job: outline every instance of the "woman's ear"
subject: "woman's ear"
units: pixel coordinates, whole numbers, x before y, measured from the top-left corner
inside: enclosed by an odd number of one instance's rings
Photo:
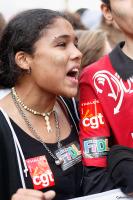
[[[22,51],[20,51],[16,53],[15,57],[15,61],[18,66],[22,69],[25,70],[29,70],[30,66],[30,64],[31,56],[28,54]]]
[[[113,21],[113,17],[111,11],[111,10],[107,4],[103,3],[101,5],[101,9],[103,14],[105,18],[108,23],[112,23]]]

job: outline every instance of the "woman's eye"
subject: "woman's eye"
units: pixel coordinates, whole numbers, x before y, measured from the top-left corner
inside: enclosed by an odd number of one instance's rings
[[[57,46],[62,47],[66,47],[66,43],[64,42],[57,44]]]

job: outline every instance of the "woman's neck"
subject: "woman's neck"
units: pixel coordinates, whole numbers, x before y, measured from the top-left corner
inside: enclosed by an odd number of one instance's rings
[[[37,89],[33,86],[34,87],[28,87],[30,86],[26,87],[17,85],[18,86],[15,86],[16,91],[19,98],[25,105],[32,109],[42,113],[47,112],[48,112],[53,109],[54,106],[56,101],[56,95],[51,94],[42,90],[43,89]]]
[[[125,45],[124,45],[122,50],[129,58],[133,59],[133,38],[126,38],[125,41]]]

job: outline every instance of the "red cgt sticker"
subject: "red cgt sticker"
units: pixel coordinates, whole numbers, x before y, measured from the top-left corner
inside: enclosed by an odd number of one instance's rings
[[[104,118],[102,114],[102,111],[99,101],[94,99],[90,102],[82,103],[80,108],[81,114],[82,126],[85,131],[89,131],[91,129],[97,129],[104,126],[104,122],[103,118]]]
[[[27,165],[33,182],[34,189],[38,190],[41,189],[53,186],[54,185],[55,185],[53,174],[50,168],[46,158],[45,156],[40,156],[38,157],[30,158],[26,160]]]

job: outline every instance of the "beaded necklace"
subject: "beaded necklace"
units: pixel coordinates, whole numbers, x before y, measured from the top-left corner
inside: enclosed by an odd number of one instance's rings
[[[52,132],[52,128],[51,127],[49,118],[52,113],[54,110],[52,109],[51,111],[42,113],[34,110],[25,105],[23,101],[21,100],[17,94],[17,93],[14,87],[11,89],[11,90],[16,99],[17,102],[26,110],[30,112],[35,115],[39,115],[44,117],[46,125],[46,126],[48,133],[51,132]]]
[[[46,144],[36,131],[33,127],[23,110],[22,108],[24,108],[20,102],[21,101],[19,97],[18,98],[18,94],[17,97],[15,92],[14,94],[14,89],[16,88],[12,88],[11,91],[12,98],[17,109],[27,125],[27,126],[37,140],[42,143],[42,144],[46,150],[55,161],[56,166],[57,165],[61,165],[64,162],[62,158],[58,158],[57,156],[53,154],[51,150],[50,150]],[[58,117],[57,113],[54,109],[53,111],[55,120],[56,128],[57,142],[57,146],[60,152],[60,150],[62,145],[61,146],[60,137],[60,129]],[[19,99],[20,101],[17,100]]]

